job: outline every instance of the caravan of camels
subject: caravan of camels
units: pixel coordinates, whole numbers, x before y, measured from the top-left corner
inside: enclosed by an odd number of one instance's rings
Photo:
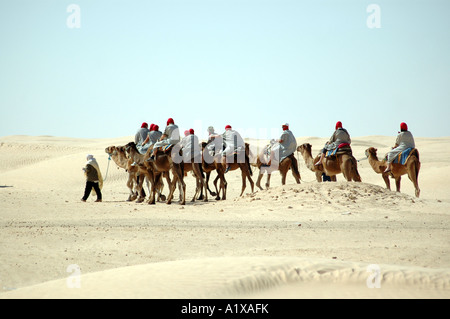
[[[248,180],[253,194],[255,185],[252,178],[252,167],[259,169],[256,185],[259,189],[263,189],[260,184],[263,176],[267,172],[266,189],[270,186],[271,172],[280,171],[282,185],[286,184],[287,171],[291,170],[297,184],[302,183],[295,151],[300,152],[308,169],[315,173],[317,182],[322,182],[325,177],[334,182],[337,174],[342,174],[347,181],[361,182],[356,160],[352,153],[350,135],[342,126],[342,122],[337,122],[334,133],[318,155],[313,157],[311,144],[306,143],[299,146],[287,123],[282,125],[283,132],[279,140],[273,140],[258,154],[252,154],[250,147],[230,125],[226,125],[224,134],[216,134],[213,127],[208,128],[209,136],[208,141],[200,143],[193,129],[184,132],[185,137],[181,138],[178,127],[170,118],[164,131],[160,133],[158,125],[143,123],[134,140],[123,146],[108,146],[105,151],[119,167],[124,169],[128,175],[127,186],[130,193],[128,201],[144,202],[146,195],[143,185],[145,181],[149,192],[148,203],[155,204],[156,200],[171,204],[177,185],[180,193],[180,204],[185,205],[186,186],[184,179],[190,171],[196,180],[196,190],[192,201],[199,200],[208,201],[208,193],[217,200],[225,200],[227,191],[226,172],[240,169],[242,178],[241,197],[243,194]],[[407,174],[414,185],[416,198],[420,195],[418,176],[420,168],[419,153],[415,147],[414,140],[405,123],[401,123],[401,131],[397,137],[396,144],[383,160],[378,159],[375,148],[371,147],[366,150],[366,156],[375,173],[381,174],[387,188],[390,189],[389,177],[395,179],[397,192],[400,192],[401,176]],[[209,189],[209,179],[214,170],[217,175],[213,182],[215,191]],[[169,193],[167,197],[162,195],[164,178],[169,186]]]

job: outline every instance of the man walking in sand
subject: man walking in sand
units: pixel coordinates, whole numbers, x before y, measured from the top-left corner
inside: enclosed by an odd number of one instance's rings
[[[96,160],[90,153],[87,157],[87,161],[86,166],[82,169],[85,173],[86,177],[86,183],[84,195],[80,201],[86,202],[91,192],[93,187],[96,193],[97,197],[96,202],[102,202],[102,195],[101,191],[103,184],[103,180],[101,172],[98,164]]]

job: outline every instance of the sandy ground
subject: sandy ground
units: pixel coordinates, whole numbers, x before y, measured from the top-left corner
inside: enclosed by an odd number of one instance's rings
[[[340,174],[337,183],[316,183],[314,174],[307,169],[302,157],[298,154],[302,183],[298,186],[289,172],[286,185],[282,186],[279,172],[274,172],[269,190],[252,190],[248,184],[242,198],[240,171],[227,173],[228,195],[227,201],[216,201],[211,195],[207,203],[198,201],[181,206],[176,199],[172,205],[128,202],[127,174],[107,158],[104,148],[111,145],[123,145],[132,140],[132,136],[113,139],[79,139],[44,136],[0,136],[0,298],[450,298],[450,184],[450,138],[416,138],[416,146],[420,150],[422,166],[419,181],[422,192],[420,199],[415,198],[412,183],[404,175],[401,194],[387,190],[381,177],[372,170],[367,160],[357,163],[363,183],[347,183]],[[80,201],[84,190],[85,178],[81,170],[89,153],[96,157],[106,178],[102,203],[95,203],[94,192],[85,204]],[[364,150],[371,146],[377,147],[380,156],[384,155],[395,141],[395,137],[369,136],[353,138],[352,146],[356,159],[365,159]],[[318,153],[326,139],[311,137],[296,138],[299,144],[310,142],[314,153]],[[186,179],[188,200],[194,195],[194,178],[189,174]],[[252,145],[261,144],[265,141],[248,141]],[[259,173],[254,169],[254,182]]]

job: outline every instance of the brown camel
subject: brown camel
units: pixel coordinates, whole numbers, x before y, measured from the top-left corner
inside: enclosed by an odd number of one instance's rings
[[[265,172],[267,172],[267,180],[265,186],[267,189],[270,187],[270,183],[271,173],[276,170],[280,170],[282,186],[286,184],[286,177],[289,170],[291,169],[294,177],[297,183],[300,184],[301,177],[298,168],[298,164],[297,160],[293,154],[285,158],[279,163],[273,159],[269,159],[268,163],[263,163],[264,159],[267,148],[266,146],[259,155],[256,161],[256,165],[259,169],[259,175],[256,184],[256,186],[263,190],[260,184],[262,178]],[[267,166],[263,166],[266,164]]]
[[[191,162],[183,162],[182,164],[184,173],[192,172],[194,177],[196,178],[196,190],[194,196],[190,202],[194,202],[197,196],[199,200],[206,202],[208,201],[208,197],[206,192],[207,190],[207,184],[203,175],[202,163],[197,163],[193,158]],[[205,190],[205,196],[201,195],[203,194],[203,190]]]
[[[297,151],[300,152],[304,159],[306,165],[308,169],[315,173],[317,182],[322,182],[322,175],[324,172],[323,165],[321,164],[317,166],[315,165],[319,160],[320,159],[320,155],[316,156],[316,158],[312,158],[312,146],[308,142],[297,147]],[[337,181],[336,176],[331,176],[331,181]]]
[[[240,160],[238,155],[228,156],[226,164],[222,162],[223,167],[225,171],[227,165],[230,167],[228,171],[232,171],[237,169],[241,169],[242,183],[242,188],[240,196],[242,196],[246,187],[246,179],[248,179],[251,186],[252,194],[254,191],[254,183],[252,179],[252,172],[250,164],[249,156],[250,152],[250,147],[248,143],[245,143],[245,152],[244,156],[245,160],[244,161]]]
[[[110,146],[105,148],[105,152],[111,157],[118,167],[124,169],[128,174],[127,186],[130,190],[130,194],[127,201],[134,201],[138,196],[137,187],[138,189],[137,176],[138,168],[134,166],[131,166],[132,162],[128,157],[123,146]]]
[[[395,179],[397,192],[400,192],[401,176],[407,174],[409,178],[413,183],[415,188],[415,196],[418,197],[420,196],[420,189],[418,183],[418,177],[421,165],[419,158],[419,153],[417,149],[414,149],[410,154],[405,164],[405,165],[393,163],[392,164],[391,172],[387,173],[384,172],[387,166],[386,160],[380,161],[377,156],[377,149],[373,147],[369,147],[365,152],[371,166],[376,173],[381,174],[385,183],[387,188],[391,191],[389,177],[390,176]]]
[[[186,186],[183,179],[183,169],[182,165],[174,162],[171,157],[170,150],[167,154],[158,150],[157,155],[155,160],[151,162],[146,161],[151,155],[153,149],[151,146],[145,155],[139,153],[134,142],[131,142],[126,145],[126,150],[129,155],[137,164],[140,171],[147,176],[151,184],[151,191],[149,204],[155,204],[156,185],[160,182],[162,173],[171,171],[174,177],[169,186],[169,193],[166,204],[171,204],[176,186],[177,182],[178,184],[180,192],[180,204],[185,205],[185,194]]]
[[[215,200],[226,200],[226,193],[227,183],[225,177],[225,171],[224,167],[221,162],[221,160],[217,158],[217,156],[214,157],[209,155],[209,153],[206,153],[207,157],[205,161],[205,152],[208,152],[206,149],[207,143],[203,141],[200,145],[202,150],[202,168],[205,173],[206,177],[206,187],[209,192],[211,196],[216,196]],[[210,176],[213,171],[217,171],[217,176],[213,183],[215,187],[216,192],[211,191],[209,187],[209,180]],[[220,181],[220,188],[217,187],[218,178]],[[200,199],[203,195],[203,192],[200,193]],[[222,192],[222,197],[220,197],[220,192]]]
[[[325,157],[320,165],[313,165],[321,158],[318,156],[313,160],[311,151],[312,147],[310,143],[304,143],[296,149],[302,154],[309,169],[315,172],[317,181],[321,181],[322,172],[331,177],[332,181],[336,181],[336,175],[342,173],[347,181],[361,182],[361,178],[357,169],[357,162],[355,158],[349,153],[338,154],[337,156]]]
[[[147,168],[143,163],[145,155],[139,153],[134,142],[130,142],[124,147],[127,154],[132,162],[139,163],[134,167],[137,167],[138,173],[139,174],[147,179],[151,186],[149,189],[150,194],[149,197],[149,204],[155,204],[155,198],[157,186],[156,185],[162,184],[160,177],[161,173]],[[138,190],[141,190],[143,184],[141,180],[138,186]],[[140,196],[136,202],[142,202],[145,198]],[[171,185],[169,182],[169,188]]]
[[[138,197],[138,202],[142,202],[145,198],[145,193],[143,189],[143,183],[145,178],[147,186],[150,192],[149,182],[144,175],[139,179],[139,171],[138,167],[132,165],[133,161],[131,158],[129,158],[125,150],[125,146],[110,146],[105,149],[105,151],[113,160],[117,164],[118,168],[123,168],[127,172],[129,176],[127,182],[127,186],[130,190],[130,194],[127,201],[135,201]],[[162,193],[164,186],[162,182],[157,186],[158,201],[165,201],[166,197]],[[170,184],[170,180],[167,174],[168,183]]]

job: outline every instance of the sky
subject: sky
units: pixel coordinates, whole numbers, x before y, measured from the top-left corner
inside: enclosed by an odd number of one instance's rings
[[[401,122],[406,122],[415,137],[450,137],[450,32],[450,0],[371,1],[357,0],[193,0],[1,0],[0,5],[0,136],[17,135],[45,135],[81,138],[114,138],[134,135],[143,122],[158,124],[163,130],[169,117],[183,130],[193,128],[199,137],[206,138],[208,126],[213,126],[221,134],[228,123],[245,138],[279,138],[282,123],[288,123],[295,136],[329,137],[333,133],[336,121],[341,121],[352,137],[378,135],[396,136]]]

